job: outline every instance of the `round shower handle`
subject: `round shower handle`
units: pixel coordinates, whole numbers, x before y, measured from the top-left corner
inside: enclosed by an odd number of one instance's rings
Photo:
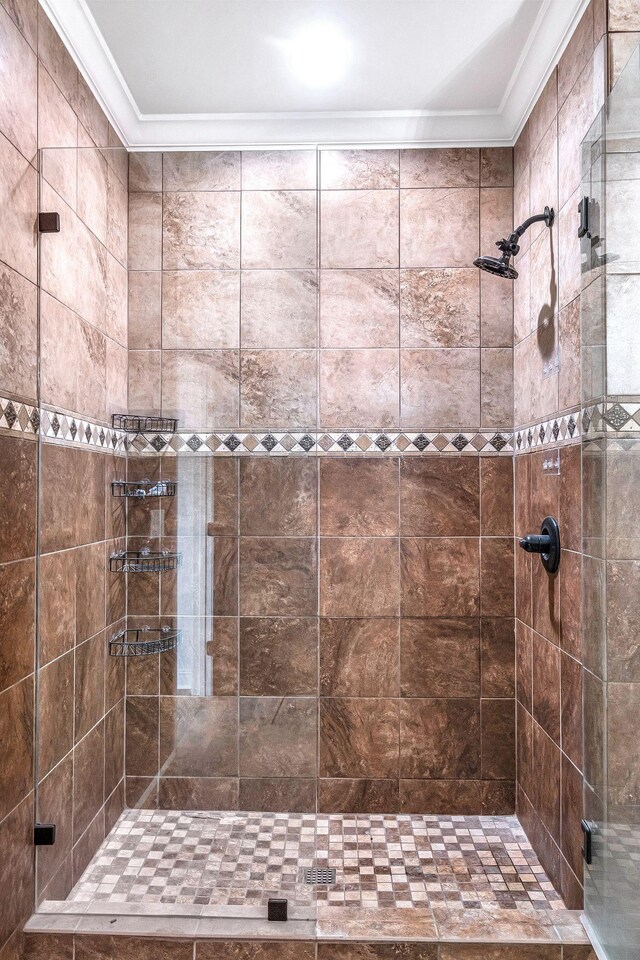
[[[557,520],[549,516],[542,521],[540,534],[530,534],[520,539],[519,544],[521,548],[530,553],[539,553],[544,567],[550,573],[555,573],[559,566],[561,549],[559,527]]]

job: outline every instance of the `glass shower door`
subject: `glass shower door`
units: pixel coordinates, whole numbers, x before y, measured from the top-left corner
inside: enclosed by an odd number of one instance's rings
[[[585,815],[593,832],[592,857],[585,869],[585,915],[588,928],[602,955],[615,960],[631,960],[639,955],[640,925],[637,891],[640,884],[640,757],[637,734],[640,724],[640,676],[637,633],[640,538],[637,528],[637,494],[640,477],[640,337],[637,319],[640,300],[640,243],[637,227],[640,216],[640,55],[637,48],[610,94],[597,130],[584,144],[585,195],[593,197],[592,206],[597,212],[581,296],[584,403],[592,421],[583,448],[585,563],[583,578],[583,608],[585,747]]]

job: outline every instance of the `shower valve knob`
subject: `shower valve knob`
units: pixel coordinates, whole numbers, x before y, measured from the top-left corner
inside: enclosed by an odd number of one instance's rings
[[[540,535],[530,534],[520,539],[520,545],[526,552],[533,553],[544,553],[549,551],[551,544],[551,538],[547,535]]]
[[[559,526],[557,520],[552,517],[546,517],[542,522],[540,534],[530,534],[520,539],[519,544],[522,549],[529,553],[539,553],[544,567],[550,573],[554,573],[558,570],[561,552]]]

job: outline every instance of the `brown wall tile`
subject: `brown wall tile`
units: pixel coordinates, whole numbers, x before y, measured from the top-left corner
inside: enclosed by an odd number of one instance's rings
[[[401,690],[403,696],[428,698],[451,697],[480,697],[480,620],[440,619],[402,620],[400,629],[401,647]]]
[[[399,623],[393,619],[363,619],[343,618],[331,619],[322,617],[320,621],[320,659],[319,663],[320,695],[324,697],[338,696],[345,697],[397,697],[399,693]]]
[[[238,774],[237,719],[237,707],[232,698],[192,697],[160,697],[160,765],[164,776],[193,777],[232,777]]]
[[[315,778],[317,745],[317,708],[314,700],[307,698],[256,698],[242,697],[240,701],[240,777],[263,777]]]
[[[31,790],[33,782],[34,722],[34,681],[31,675],[0,694],[0,721],[2,742],[11,749],[6,749],[5,758],[0,775],[0,820],[7,816]]]
[[[321,777],[338,777],[380,779],[397,777],[399,758],[399,735],[398,702],[392,700],[360,698],[356,699],[336,698],[320,700],[320,747],[319,772]]]
[[[369,536],[393,537],[398,534],[398,462],[395,458],[387,460],[359,459],[354,460],[326,458],[320,460],[320,536],[362,537]]]
[[[401,531],[404,536],[459,537],[477,536],[480,532],[479,471],[479,460],[475,458],[407,458],[400,460],[400,499]]]
[[[35,616],[36,610],[35,571],[35,559],[0,565],[0,635],[4,638],[0,650],[0,691],[22,680],[35,670]]]
[[[4,490],[10,491],[10,496],[7,500],[6,508],[0,513],[0,563],[35,556],[35,540],[36,470],[37,444],[26,440],[19,440],[5,436],[0,436],[0,482]]]
[[[317,463],[313,460],[248,458],[240,462],[240,535],[245,536],[299,537],[315,535],[317,524]]]
[[[371,598],[375,597],[375,613],[379,616],[393,617],[398,615],[399,599],[398,541],[390,538],[333,538],[323,537],[320,541],[320,615],[324,617],[341,616],[362,617],[371,612]]]
[[[405,537],[401,541],[401,613],[406,617],[478,616],[480,609],[480,578],[478,548],[479,540],[475,538],[440,538],[422,539]]]
[[[471,699],[435,699],[423,700],[413,699],[400,702],[400,776],[404,778],[449,779],[477,779],[480,772],[480,715],[479,702]]]
[[[245,616],[314,616],[317,612],[317,569],[316,542],[310,538],[252,538],[242,537],[240,543],[240,615]]]
[[[240,622],[240,696],[300,696],[317,694],[317,664],[318,632],[316,618],[253,618],[241,617]]]

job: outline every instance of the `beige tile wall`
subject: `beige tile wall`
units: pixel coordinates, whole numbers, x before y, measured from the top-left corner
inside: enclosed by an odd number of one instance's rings
[[[316,428],[331,430],[357,427],[450,429],[509,426],[512,422],[512,306],[510,286],[478,273],[471,263],[481,248],[489,248],[512,227],[512,174],[510,150],[339,150],[315,151],[137,154],[130,159],[130,408],[178,415],[185,428]]]

